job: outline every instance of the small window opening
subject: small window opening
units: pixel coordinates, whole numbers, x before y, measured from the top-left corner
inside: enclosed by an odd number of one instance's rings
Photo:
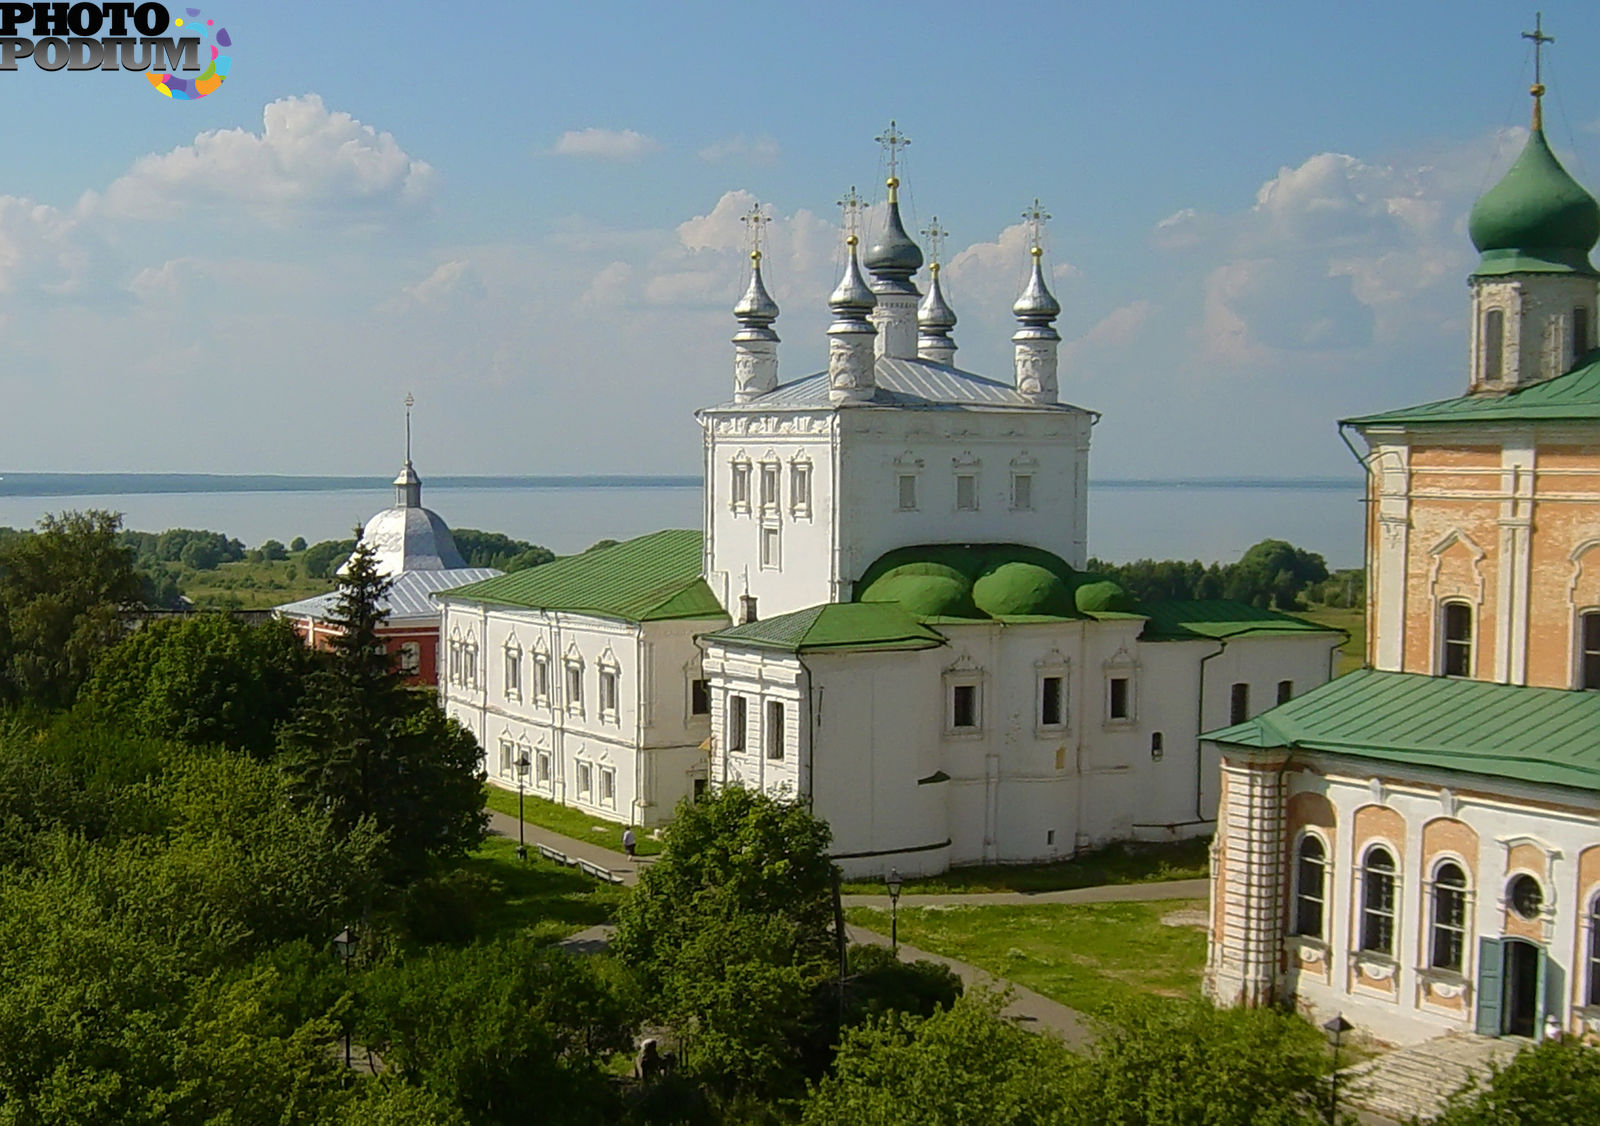
[[[952,692],[952,727],[959,729],[972,729],[978,727],[978,690],[977,685],[953,685]]]
[[[1109,718],[1116,720],[1127,719],[1130,715],[1129,679],[1125,677],[1116,677],[1109,680]]]
[[[1249,683],[1236,683],[1232,685],[1230,705],[1230,724],[1240,724],[1249,719]]]
[[[1495,308],[1485,313],[1483,321],[1483,337],[1482,341],[1484,378],[1486,382],[1498,382],[1503,376],[1504,325],[1504,311]]]
[[[1041,681],[1040,726],[1061,726],[1064,722],[1064,705],[1063,678],[1059,676],[1045,676]]]

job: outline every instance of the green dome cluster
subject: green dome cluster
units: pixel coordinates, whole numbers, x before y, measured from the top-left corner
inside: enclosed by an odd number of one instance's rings
[[[1600,208],[1593,197],[1566,172],[1551,150],[1541,129],[1534,129],[1519,157],[1501,180],[1478,200],[1469,217],[1469,233],[1482,258],[1476,276],[1529,272],[1596,274],[1587,256],[1600,236]]]
[[[888,553],[875,562],[855,585],[856,602],[895,602],[913,616],[982,619],[1040,616],[1073,618],[1092,613],[1135,610],[1134,602],[1120,586],[1099,576],[1080,573],[1051,552],[1014,544],[952,545],[908,546]]]

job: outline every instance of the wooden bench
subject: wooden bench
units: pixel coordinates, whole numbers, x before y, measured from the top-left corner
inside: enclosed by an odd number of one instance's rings
[[[620,884],[624,881],[621,876],[611,870],[584,859],[580,859],[575,862],[581,870],[597,879],[614,884]]]

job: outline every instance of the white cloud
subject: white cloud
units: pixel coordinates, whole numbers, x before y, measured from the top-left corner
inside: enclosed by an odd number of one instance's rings
[[[12,293],[31,288],[50,293],[69,293],[78,286],[85,255],[78,240],[78,220],[52,207],[18,197],[0,195],[0,293]]]
[[[273,223],[365,217],[424,200],[430,193],[435,173],[430,165],[405,153],[391,134],[374,130],[346,113],[328,110],[320,97],[314,94],[277,100],[265,106],[260,134],[237,128],[199,133],[193,144],[142,157],[99,198],[87,196],[81,208],[114,218],[165,219],[192,213],[196,207],[243,213]]]
[[[553,155],[619,161],[635,160],[660,150],[662,146],[655,139],[630,129],[614,130],[594,127],[564,132],[549,151]]]
[[[739,162],[761,166],[775,165],[781,150],[776,140],[767,134],[750,135],[738,134],[704,146],[698,153],[699,158],[709,163]]]
[[[455,296],[481,296],[483,287],[471,264],[463,259],[453,259],[440,264],[424,280],[403,289],[404,295],[419,305],[434,307],[441,306]]]

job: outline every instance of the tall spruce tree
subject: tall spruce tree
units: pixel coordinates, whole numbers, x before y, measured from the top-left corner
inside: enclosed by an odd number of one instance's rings
[[[342,832],[368,820],[385,833],[389,843],[388,877],[397,883],[414,879],[428,868],[430,860],[458,858],[481,842],[486,823],[481,790],[483,779],[478,748],[471,734],[441,712],[431,694],[407,690],[378,631],[389,616],[382,603],[393,582],[379,573],[372,545],[359,540],[341,579],[338,603],[331,620],[339,630],[331,643],[332,661],[311,677],[301,704],[280,733],[281,762],[301,800],[325,806]]]

